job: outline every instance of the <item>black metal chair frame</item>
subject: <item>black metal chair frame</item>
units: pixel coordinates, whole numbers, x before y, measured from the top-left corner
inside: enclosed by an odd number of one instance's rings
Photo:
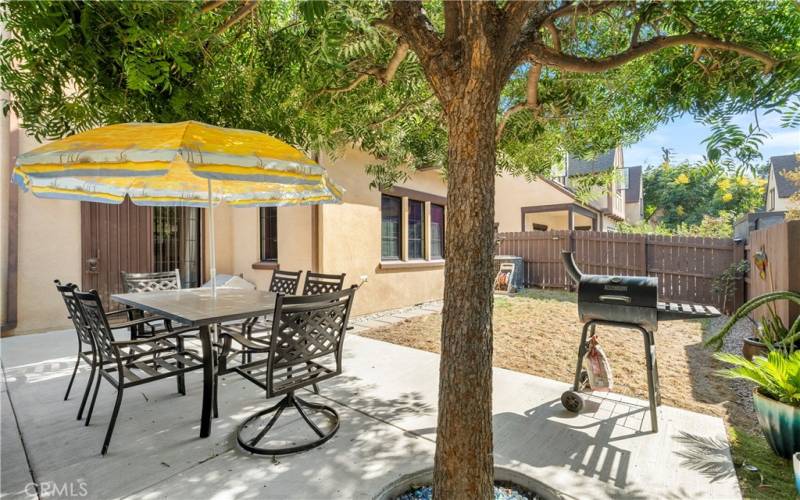
[[[162,272],[134,273],[121,272],[121,278],[125,293],[146,293],[162,291],[181,290],[180,270],[176,269],[172,271]],[[131,308],[126,308],[130,313],[131,319],[148,318],[152,321],[159,320],[163,322],[164,328],[158,329],[151,326],[150,332],[146,332],[142,326],[131,329],[131,339],[134,340],[140,337],[157,335],[168,332],[180,332],[186,334],[197,330],[190,328],[174,328],[170,319],[152,315],[146,315],[141,311]]]
[[[342,289],[346,273],[338,274],[330,274],[316,273],[311,271],[307,271],[302,293],[303,296],[324,294],[341,291]]]
[[[65,395],[64,400],[68,400],[81,360],[90,366],[89,379],[76,418],[80,421],[90,392],[98,363],[97,353],[95,348],[94,339],[83,318],[82,312],[73,292],[79,289],[77,285],[70,283],[64,285],[57,278],[54,282],[64,301],[68,314],[68,318],[72,320],[75,329],[78,342],[78,351],[76,360]],[[141,318],[120,323],[110,324],[110,329],[125,329],[148,323],[153,320],[149,318]],[[130,313],[126,309],[107,313],[107,316],[112,316]]]
[[[99,391],[101,379],[106,379],[117,391],[116,399],[101,453],[106,455],[115,426],[122,400],[124,389],[176,376],[178,393],[185,395],[185,373],[203,368],[203,357],[184,348],[183,336],[176,332],[169,332],[146,338],[120,342],[115,339],[100,298],[95,290],[87,292],[73,291],[79,305],[85,322],[92,335],[98,360],[97,367],[99,372],[86,419],[85,425],[89,425]]]
[[[180,272],[178,268],[172,271],[162,272],[134,273],[121,272],[122,282],[126,293],[142,293],[159,291],[176,290],[181,289]]]
[[[281,294],[277,296],[269,339],[249,339],[238,333],[222,332],[222,350],[219,357],[219,374],[234,372],[264,390],[267,399],[283,396],[278,403],[247,418],[240,426],[237,432],[237,441],[242,448],[252,453],[264,455],[279,455],[303,451],[319,446],[331,438],[339,429],[339,416],[332,407],[306,401],[295,394],[297,390],[339,375],[342,370],[342,350],[353,299],[357,286],[345,290],[326,294],[307,296],[285,296]],[[293,407],[316,435],[316,439],[292,446],[280,447],[261,447],[257,445],[269,433],[284,411]],[[248,352],[265,353],[266,357],[230,368],[227,367],[227,353],[231,352],[233,340]],[[329,430],[323,431],[306,414],[306,409],[316,410],[325,415],[331,423]],[[260,418],[271,414],[271,418],[252,439],[246,439],[242,433]],[[327,366],[319,363],[332,359],[334,366]]]
[[[268,290],[275,293],[282,293],[286,295],[295,295],[299,286],[300,278],[302,271],[296,271],[274,270],[270,282]],[[255,317],[246,319],[240,326],[236,325],[224,325],[220,327],[226,331],[243,334],[249,339],[253,339],[253,333],[268,333],[271,326],[270,319],[263,317]],[[241,355],[241,363],[252,361],[252,353],[248,353],[242,350]]]

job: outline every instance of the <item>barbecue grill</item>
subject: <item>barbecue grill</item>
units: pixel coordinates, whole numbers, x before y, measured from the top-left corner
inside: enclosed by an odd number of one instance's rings
[[[656,407],[661,404],[654,336],[659,321],[716,317],[721,314],[714,306],[663,302],[658,300],[658,278],[642,276],[613,276],[584,274],[578,269],[572,252],[564,251],[562,257],[567,273],[578,286],[578,309],[580,320],[584,322],[573,388],[561,395],[562,403],[567,410],[578,413],[583,407],[582,390],[588,386],[588,376],[582,371],[583,359],[588,351],[589,341],[594,335],[597,324],[638,330],[643,335],[648,382],[648,395],[653,433],[658,431]]]

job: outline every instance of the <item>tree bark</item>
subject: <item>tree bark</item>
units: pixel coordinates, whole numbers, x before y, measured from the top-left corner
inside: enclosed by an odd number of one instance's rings
[[[434,495],[436,499],[493,499],[492,396],[492,337],[495,153],[496,114],[499,93],[488,75],[481,84],[467,85],[447,111],[449,131],[448,172],[448,215],[446,237],[446,265],[440,366],[439,405],[434,480]]]

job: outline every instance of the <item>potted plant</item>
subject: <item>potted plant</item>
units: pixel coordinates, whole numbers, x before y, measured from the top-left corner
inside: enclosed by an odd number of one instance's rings
[[[753,394],[754,405],[759,423],[763,433],[774,452],[781,457],[789,459],[796,452],[800,451],[800,351],[770,350],[766,356],[757,356],[750,362],[742,356],[726,353],[718,353],[714,355],[720,360],[733,365],[734,367],[718,371],[720,375],[731,378],[748,380],[756,384]]]
[[[796,343],[800,340],[800,316],[793,322],[790,328],[786,327],[774,306],[774,302],[781,300],[787,300],[800,304],[800,293],[791,291],[777,291],[760,295],[751,299],[742,305],[716,335],[707,340],[706,344],[717,349],[721,348],[725,337],[739,320],[746,317],[757,308],[763,306],[767,307],[767,314],[760,322],[754,332],[754,337],[746,338],[743,348],[743,355],[750,362],[755,355],[765,355],[769,350],[776,349],[787,351],[793,351]]]

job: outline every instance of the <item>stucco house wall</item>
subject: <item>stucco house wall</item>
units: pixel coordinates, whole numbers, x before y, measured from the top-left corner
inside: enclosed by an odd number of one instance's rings
[[[66,316],[63,303],[53,288],[53,280],[58,277],[64,281],[80,281],[81,246],[80,241],[80,203],[71,201],[36,199],[32,194],[18,192],[18,253],[17,284],[17,321],[16,330],[20,332],[37,331],[70,326],[71,322]],[[14,148],[21,153],[36,147],[39,143],[19,129],[16,118],[12,116],[1,132],[4,138],[0,143],[4,149],[0,155],[3,159],[2,175],[8,190],[18,189],[7,181],[11,178],[11,164],[7,159]],[[3,240],[8,241],[8,201],[7,190],[3,199]],[[3,254],[2,273],[6,274],[8,254],[6,249]],[[3,298],[2,302],[6,302],[7,283],[4,276]],[[3,323],[8,318],[4,307]]]
[[[429,258],[416,261],[381,263],[381,194],[379,190],[369,188],[369,179],[364,172],[364,166],[377,160],[360,150],[349,149],[333,158],[323,155],[321,163],[333,178],[346,189],[343,205],[326,205],[321,207],[321,252],[320,259],[322,272],[344,272],[348,274],[346,284],[358,283],[362,275],[368,277],[368,281],[357,297],[354,306],[354,313],[365,313],[405,306],[442,298],[444,279],[444,261]],[[446,197],[446,183],[437,170],[414,173],[413,177],[398,187],[436,196]],[[426,233],[430,228],[429,220],[430,213],[426,206]],[[430,246],[430,236],[426,234],[426,246]]]
[[[498,232],[516,232],[521,230],[521,208],[529,206],[552,205],[570,203],[574,202],[574,198],[556,189],[543,180],[537,177],[530,181],[523,177],[516,177],[504,172],[496,178],[495,187],[495,221],[498,225]]]
[[[319,207],[278,207],[278,263],[282,269],[304,270],[314,269],[328,273],[347,272],[346,285],[358,283],[361,276],[367,276],[368,282],[357,297],[354,313],[359,314],[406,306],[442,297],[444,260],[418,261],[382,266],[380,254],[381,236],[381,192],[371,188],[363,167],[377,160],[358,150],[349,149],[333,157],[323,156],[320,162],[345,189],[344,204]],[[81,283],[81,202],[40,199],[18,190],[19,200],[17,325],[12,334],[22,334],[70,327],[61,299],[53,288],[53,279]],[[259,260],[259,228],[258,209],[221,206],[214,209],[217,273],[241,274],[260,288],[267,288],[272,271],[254,266]],[[438,171],[419,172],[402,187],[437,196],[446,196],[446,184]],[[16,121],[7,119],[0,126],[0,153],[4,159],[10,159],[12,132],[17,126]],[[2,232],[8,236],[7,193],[16,187],[4,182],[3,191]],[[22,154],[39,145],[21,131],[15,149]],[[209,220],[206,215],[204,265],[208,276],[210,261]],[[2,250],[3,304],[7,290],[6,273],[8,255],[4,236]],[[2,177],[10,179],[12,161],[2,161]],[[319,212],[314,224],[314,210]]]

